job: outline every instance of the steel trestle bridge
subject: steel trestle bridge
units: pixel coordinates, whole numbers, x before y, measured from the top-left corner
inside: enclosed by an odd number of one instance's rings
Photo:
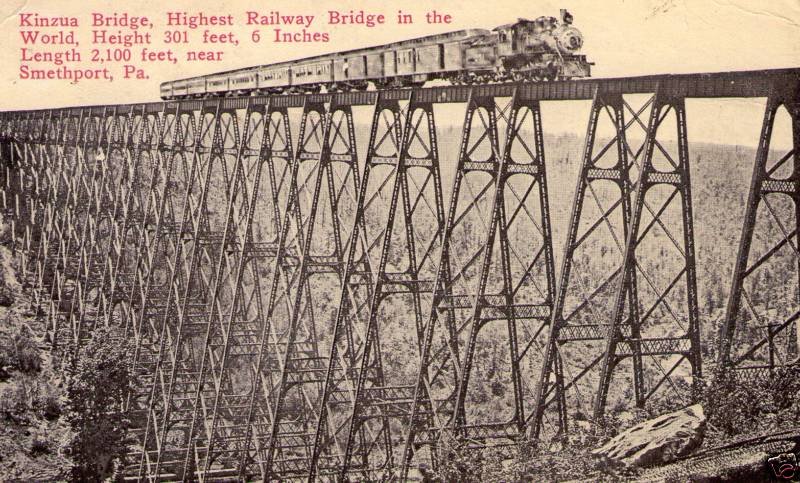
[[[125,473],[129,480],[405,479],[418,462],[435,458],[434,444],[445,435],[472,446],[511,444],[568,430],[578,419],[602,417],[613,393],[640,407],[665,393],[686,393],[701,375],[703,357],[698,306],[693,208],[692,199],[685,99],[694,98],[763,97],[767,102],[727,303],[716,361],[743,378],[762,378],[783,365],[797,363],[798,292],[755,294],[768,266],[777,265],[795,291],[800,278],[800,69],[757,71],[195,100],[63,108],[0,113],[3,203],[25,284],[34,289],[34,303],[46,316],[49,339],[57,351],[74,350],[91,337],[94,327],[113,324],[132,340],[131,362],[138,381],[125,402],[134,438]],[[560,269],[556,270],[540,101],[589,100],[592,105]],[[435,104],[466,104],[452,185],[448,201],[442,183],[444,140],[435,121]],[[774,122],[781,117],[792,126],[793,148],[777,156],[770,146]]]

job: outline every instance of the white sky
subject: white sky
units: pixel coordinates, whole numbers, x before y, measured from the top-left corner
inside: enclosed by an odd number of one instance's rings
[[[674,73],[800,67],[800,0],[777,0],[769,2],[741,0],[567,0],[556,1],[464,0],[446,2],[368,1],[277,0],[262,2],[232,0],[227,2],[174,0],[108,1],[2,0],[0,15],[5,19],[0,26],[0,82],[3,88],[0,110],[71,105],[157,101],[159,83],[164,80],[289,59],[464,28],[488,28],[514,21],[517,17],[558,16],[559,8],[566,8],[574,15],[574,24],[585,36],[585,53],[595,64],[594,77],[608,77]],[[208,14],[233,14],[239,24],[232,29],[241,39],[239,47],[228,51],[224,62],[167,64],[148,68],[149,81],[83,82],[73,86],[63,81],[24,81],[17,79],[21,42],[17,11],[80,16],[85,32],[84,50],[88,50],[89,11],[146,15],[163,24],[166,11],[202,11]],[[752,145],[757,142],[764,100],[689,101],[690,140]],[[253,27],[243,25],[246,10],[318,15],[311,30],[329,32],[332,42],[309,44],[274,44],[265,40],[255,46],[248,41]],[[544,117],[546,129],[551,132],[584,132],[589,103],[579,102],[545,106]],[[326,10],[360,10],[385,14],[390,22],[377,28],[328,26]],[[423,14],[433,8],[453,15],[452,25],[427,25]],[[398,8],[415,15],[414,25],[398,25],[392,21]],[[203,28],[193,32],[198,47]],[[162,29],[150,30],[156,36]]]

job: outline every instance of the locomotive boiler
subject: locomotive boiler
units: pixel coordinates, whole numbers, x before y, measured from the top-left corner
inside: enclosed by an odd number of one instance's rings
[[[247,95],[308,93],[365,90],[372,84],[376,88],[418,87],[430,80],[443,79],[455,84],[518,81],[548,81],[591,76],[591,64],[581,52],[584,36],[572,25],[573,17],[565,10],[561,10],[561,19],[543,16],[534,20],[520,19],[516,22],[491,29],[470,29],[438,34],[366,48],[356,49],[161,83],[160,90],[162,100]]]

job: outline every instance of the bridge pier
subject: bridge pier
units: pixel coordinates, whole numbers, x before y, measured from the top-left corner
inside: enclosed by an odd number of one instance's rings
[[[642,150],[631,151],[625,134],[635,121],[625,121],[626,110],[631,109],[622,96],[595,91],[586,136],[582,163],[573,200],[558,289],[554,302],[552,323],[544,355],[536,397],[536,411],[531,415],[530,428],[532,438],[539,438],[547,418],[545,412],[555,404],[557,421],[553,431],[567,432],[569,420],[587,418],[587,408],[592,402],[582,397],[579,387],[583,386],[585,397],[592,397],[591,383],[584,382],[583,378],[592,371],[596,372],[603,353],[600,344],[604,339],[608,325],[602,322],[612,315],[607,312],[619,280],[625,240],[630,225],[632,188],[630,156],[638,157]],[[629,318],[638,322],[638,305],[629,303],[636,295],[636,273],[632,271],[628,283],[623,286],[630,307],[635,307]],[[588,280],[586,259],[602,261],[605,268]],[[575,401],[570,401],[571,415],[567,403],[569,390],[575,392]],[[651,104],[652,100],[633,113],[637,117]],[[575,358],[589,355],[589,362],[576,363]],[[576,374],[570,370],[579,363],[583,369]],[[607,253],[617,256],[610,261],[603,260]],[[610,141],[598,136],[598,131],[611,137]]]
[[[324,295],[319,292],[321,287],[341,287],[344,270],[344,257],[350,237],[344,229],[351,224],[359,185],[355,130],[351,106],[337,103],[336,98],[328,96],[313,102],[307,99],[304,103],[290,192],[273,274],[265,322],[271,337],[266,366],[259,367],[273,382],[269,396],[272,407],[271,418],[262,437],[269,442],[259,462],[263,467],[265,479],[275,478],[284,479],[307,474],[311,465],[315,427],[325,374],[325,360],[318,343],[319,335],[330,341],[331,330],[328,319],[320,328],[315,323],[314,315],[319,312],[326,313],[337,294]]]
[[[60,171],[66,163],[62,130],[64,125],[52,120],[53,112],[44,111],[37,113],[19,113],[14,120],[14,129],[20,133],[14,143],[12,154],[16,154],[15,165],[18,171],[9,178],[11,182],[8,198],[12,198],[13,211],[15,219],[12,235],[13,244],[19,265],[23,286],[34,286],[32,307],[37,313],[50,303],[49,297],[53,276],[45,277],[50,245],[58,243],[57,235],[53,234],[56,224],[56,218],[63,214],[61,210],[56,210],[55,197],[59,195],[60,183],[65,182]],[[58,113],[59,119],[67,114],[63,111]],[[48,336],[52,336],[50,329],[48,319]],[[65,198],[62,194],[62,204]]]
[[[479,88],[470,91],[462,134],[461,145],[430,312],[424,327],[424,337],[410,421],[408,425],[400,480],[405,479],[415,454],[424,446],[434,445],[442,438],[453,437],[486,443],[517,441],[524,436],[526,412],[534,410],[526,383],[534,374],[549,321],[555,280],[545,168],[542,124],[538,102],[522,100],[515,89],[508,98],[481,95]],[[513,408],[506,413],[477,412],[479,394],[487,385],[496,396],[507,392],[513,395]],[[501,356],[489,358],[475,349],[479,339],[499,341],[494,347]],[[493,365],[488,373],[477,373],[482,383],[469,384],[477,362]],[[499,119],[505,123],[504,137],[500,136]]]
[[[54,217],[54,226],[48,237],[56,247],[46,244],[41,271],[45,287],[49,288],[49,309],[48,318],[51,323],[50,330],[54,348],[69,348],[79,341],[76,327],[71,326],[70,314],[73,299],[76,295],[76,282],[80,269],[80,261],[73,258],[73,254],[81,252],[89,221],[89,215],[92,205],[92,197],[98,173],[104,171],[98,156],[98,150],[101,133],[100,121],[104,116],[107,108],[103,107],[99,116],[92,113],[92,108],[82,108],[75,119],[74,113],[68,117],[64,133],[65,156],[68,161],[59,174],[66,188],[65,197],[56,196],[54,202],[65,204],[59,209],[53,205],[53,211],[62,215]],[[72,155],[65,148],[74,141]]]
[[[193,168],[196,137],[195,113],[183,106],[165,103],[162,108],[145,113],[142,127],[143,141],[137,156],[142,169],[142,179],[132,186],[113,262],[110,267],[105,316],[109,324],[118,319],[134,342],[132,362],[134,371],[141,374],[141,384],[128,394],[127,409],[137,422],[134,433],[140,445],[129,456],[132,463],[127,475],[143,478],[158,474],[155,469],[161,456],[160,450],[166,450],[168,444],[157,430],[167,405],[161,404],[172,379],[168,364],[176,360],[174,335],[175,323],[166,316],[172,312],[168,304],[175,272],[182,269],[182,236],[180,228],[184,218],[182,208],[191,192],[187,177]]]
[[[162,294],[149,292],[146,304],[154,306],[151,313],[145,304],[136,315],[143,321],[141,336],[150,331],[148,344],[141,346],[140,361],[154,364],[154,375],[147,404],[148,410],[139,467],[139,478],[166,472],[187,478],[184,455],[193,445],[191,434],[196,394],[202,390],[201,371],[195,345],[208,325],[209,285],[213,282],[207,268],[219,257],[219,242],[214,236],[214,231],[219,229],[219,219],[211,219],[207,205],[210,190],[215,188],[221,203],[226,207],[225,168],[228,160],[226,148],[238,138],[234,109],[223,110],[220,101],[205,101],[190,111],[184,136],[189,145],[186,151],[181,151],[182,173],[186,186],[179,215],[180,221],[175,233],[171,269],[164,273]],[[179,136],[174,142],[181,145]]]
[[[671,376],[682,363],[689,362],[689,374],[695,381],[701,375],[699,327],[685,110],[683,98],[656,91],[639,109],[635,109],[620,95],[595,93],[587,133],[583,163],[576,190],[551,332],[536,396],[538,409],[531,424],[531,434],[538,438],[547,419],[546,410],[555,405],[557,421],[550,429],[556,432],[566,431],[570,419],[588,419],[590,406],[594,420],[602,419],[613,374],[622,372],[619,363],[629,358],[630,383],[617,382],[629,392],[637,407],[642,407],[665,382],[674,390],[679,391]],[[676,152],[670,153],[658,139],[658,133],[671,111],[677,136]],[[644,132],[644,142],[634,151],[628,140],[628,129],[637,124]],[[609,142],[598,135],[598,126],[608,122],[606,133],[613,136]],[[655,312],[661,312],[672,323],[653,322]],[[637,256],[637,250],[660,254],[658,259]],[[578,277],[573,275],[573,268],[582,261]],[[649,110],[649,120],[646,125],[640,118]],[[662,337],[663,332],[678,332],[676,336]],[[685,389],[679,396],[689,399],[690,394]]]
[[[798,364],[800,360],[798,341],[800,334],[800,255],[798,251],[798,231],[800,227],[800,82],[774,83],[769,90],[744,216],[737,257],[720,338],[718,362],[722,367],[734,369],[736,377],[745,380],[764,380],[778,368]],[[771,148],[776,122],[781,122],[791,130],[792,146],[788,152],[776,151]],[[786,306],[770,310],[770,301],[783,300]],[[782,273],[788,266],[792,278],[782,280]]]
[[[415,376],[425,307],[429,303],[444,219],[437,136],[432,103],[418,103],[412,91],[404,107],[400,105],[406,96],[385,98],[380,93],[376,101],[366,159],[344,278],[334,326],[332,342],[316,429],[309,479],[333,477],[375,480],[394,476],[402,440],[392,427],[405,424],[414,392],[407,378]],[[404,360],[403,375],[384,370],[383,359]],[[380,333],[396,335],[381,344]],[[353,292],[362,292],[361,297],[353,297]]]
[[[77,273],[72,277],[74,285],[67,323],[72,328],[77,340],[87,340],[96,325],[116,322],[104,320],[103,294],[106,290],[106,276],[111,260],[113,247],[116,242],[115,235],[120,232],[119,222],[127,219],[123,207],[132,184],[142,172],[132,151],[138,149],[144,137],[144,131],[139,131],[139,139],[134,138],[133,130],[136,124],[141,128],[142,119],[131,112],[123,113],[115,106],[110,112],[106,111],[99,117],[95,118],[100,130],[96,150],[96,168],[102,172],[99,176],[95,175],[88,194],[86,218],[77,259]]]
[[[616,365],[627,356],[633,358],[634,391],[637,405],[641,407],[666,382],[677,395],[688,403],[694,397],[691,388],[680,389],[670,376],[686,361],[690,365],[688,374],[696,385],[701,374],[701,356],[690,174],[684,98],[671,96],[668,92],[656,91],[646,131],[644,155],[640,164],[630,224],[627,232],[620,285],[617,290],[613,315],[606,336],[599,386],[594,404],[594,419],[603,418],[609,388]],[[658,137],[669,117],[673,117],[677,134],[677,149],[671,153],[659,142]],[[651,317],[657,309],[666,312],[668,325],[658,327]],[[637,257],[637,252],[654,253],[659,249],[664,259],[653,262],[644,257]],[[645,381],[645,356],[655,368],[653,382]],[[639,289],[635,289],[634,274],[642,280]],[[654,278],[667,270],[670,278]],[[630,320],[630,336],[622,327]],[[648,299],[645,295],[645,287],[650,289],[652,296]],[[659,228],[668,241],[656,235]],[[655,149],[661,152],[661,160],[656,158]],[[671,259],[672,265],[664,264],[665,259]],[[651,221],[645,219],[645,209]]]

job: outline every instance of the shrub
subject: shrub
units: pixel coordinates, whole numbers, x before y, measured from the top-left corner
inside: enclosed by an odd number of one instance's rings
[[[51,452],[51,447],[49,442],[45,436],[41,435],[37,435],[32,439],[30,447],[30,451],[31,455],[36,456],[43,454],[47,454]]]
[[[16,365],[17,369],[24,373],[29,374],[41,371],[41,360],[39,350],[34,339],[30,333],[30,329],[23,327],[19,331],[14,337],[14,347],[16,355]]]
[[[64,409],[64,417],[73,430],[73,436],[67,447],[74,460],[73,479],[83,481],[100,481],[111,475],[125,453],[128,423],[124,416],[123,407],[124,400],[133,379],[130,371],[128,353],[128,339],[121,337],[111,328],[97,328],[94,332],[91,340],[78,351],[65,357],[65,377],[67,402]]]
[[[43,418],[48,421],[53,421],[59,418],[62,413],[62,409],[58,394],[55,392],[49,392],[40,397],[37,402],[37,406],[40,411]]]
[[[612,416],[607,416],[601,425],[580,425],[570,426],[569,435],[558,435],[547,443],[534,444],[526,443],[508,447],[470,448],[448,436],[441,437],[436,448],[438,464],[434,471],[426,472],[426,481],[448,482],[452,481],[465,482],[521,482],[562,481],[590,475],[597,481],[615,480],[635,475],[635,470],[611,466],[596,459],[590,454],[591,450],[607,441],[619,429],[620,421]]]
[[[789,422],[797,421],[800,416],[800,402],[797,397],[800,392],[800,366],[776,369],[771,377],[758,380],[744,380],[737,376],[737,371],[729,369],[717,369],[703,396],[703,406],[706,411],[709,423],[727,436],[732,436],[767,430]]]
[[[18,422],[25,422],[32,416],[28,413],[35,408],[36,402],[41,392],[40,386],[38,382],[29,376],[23,375],[6,384],[6,385],[0,392],[0,411],[6,419]]]
[[[435,480],[444,481],[479,482],[482,468],[480,451],[469,449],[455,440],[445,432],[439,439],[436,448],[437,460],[439,463],[435,471],[431,475]]]
[[[41,361],[40,352],[28,326],[22,326],[12,335],[4,340],[0,340],[0,379],[8,379],[10,370],[17,370],[26,374],[38,373],[41,369]]]
[[[22,419],[29,407],[27,393],[23,385],[18,382],[14,382],[5,386],[0,391],[0,411],[6,420],[19,421]]]
[[[606,416],[602,424],[594,425],[574,425],[569,427],[569,435],[558,435],[548,443],[533,444],[529,443],[520,445],[513,464],[514,473],[512,478],[504,481],[524,481],[528,482],[559,481],[579,479],[589,481],[614,481],[627,480],[636,475],[637,469],[612,464],[608,461],[601,461],[591,454],[592,450],[607,442],[614,434],[618,433],[621,425],[620,421],[612,416]]]

